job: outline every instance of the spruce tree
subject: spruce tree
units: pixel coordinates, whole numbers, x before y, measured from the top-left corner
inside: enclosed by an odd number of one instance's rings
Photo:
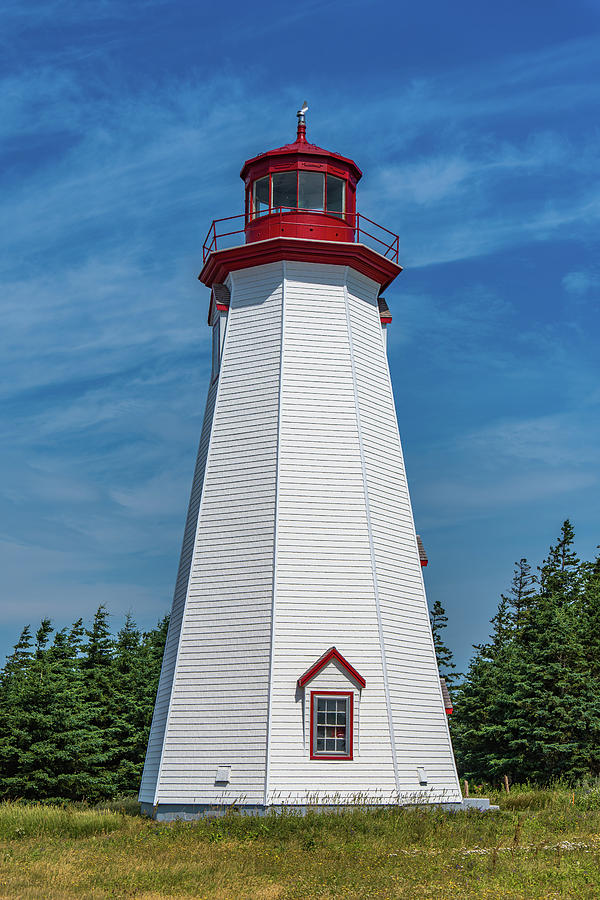
[[[116,778],[115,773],[118,763],[118,728],[115,718],[115,687],[113,661],[114,642],[108,624],[108,612],[102,604],[96,612],[91,629],[85,631],[87,641],[83,644],[80,662],[82,678],[82,699],[85,711],[89,744],[89,751],[86,763],[89,798],[95,800],[114,796],[116,792]]]
[[[0,675],[0,798],[5,799],[16,795],[11,792],[13,780],[18,776],[21,752],[28,744],[28,721],[21,715],[26,703],[28,677],[33,658],[31,629],[28,624],[23,629],[19,638]]]
[[[456,667],[453,658],[452,652],[444,642],[442,635],[442,631],[446,628],[448,619],[444,608],[438,599],[436,600],[430,612],[430,619],[435,650],[439,673],[445,680],[450,690],[455,681],[460,677],[460,673],[455,672]]]
[[[494,778],[506,775],[520,781],[529,779],[544,783],[560,776],[570,780],[600,772],[600,685],[594,661],[598,656],[597,628],[600,623],[600,598],[597,592],[600,565],[581,564],[573,548],[574,532],[568,519],[540,568],[540,588],[536,592],[529,567],[523,559],[517,564],[510,593],[501,597],[490,644],[478,647],[455,707],[453,734],[460,765],[467,777]]]
[[[114,690],[112,711],[114,718],[113,734],[118,752],[117,757],[118,761],[115,776],[115,789],[120,794],[133,793],[139,786],[147,740],[146,727],[146,712],[143,702],[143,683],[146,676],[142,662],[141,634],[128,613],[125,624],[118,633],[113,656],[114,677]]]
[[[526,558],[521,558],[515,565],[510,592],[509,604],[512,608],[513,620],[514,625],[517,632],[523,625],[530,606],[534,601],[536,594],[536,577],[531,571],[531,567]]]
[[[163,619],[155,628],[141,635],[129,615],[115,642],[109,633],[106,609],[100,607],[89,630],[85,629],[81,619],[55,633],[52,645],[50,640],[53,630],[50,620],[42,620],[33,640],[29,626],[24,629],[0,676],[0,798],[96,800],[137,792],[145,753],[169,618]]]

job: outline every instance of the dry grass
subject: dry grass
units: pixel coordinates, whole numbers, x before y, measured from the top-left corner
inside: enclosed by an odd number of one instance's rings
[[[316,898],[436,900],[518,898],[573,898],[595,900],[600,896],[600,798],[598,789],[540,791],[526,788],[513,790],[509,797],[497,797],[503,806],[499,813],[445,813],[430,809],[368,811],[360,808],[341,814],[280,815],[254,819],[235,816],[192,824],[158,824],[132,814],[130,806],[120,810],[0,804],[0,898],[63,900],[71,898],[135,898],[157,900],[174,897],[222,900],[308,900]]]

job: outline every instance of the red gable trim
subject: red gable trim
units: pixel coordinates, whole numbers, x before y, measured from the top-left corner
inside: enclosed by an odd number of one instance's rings
[[[335,647],[331,647],[297,680],[298,687],[302,688],[326,666],[330,661],[334,660],[345,669],[348,675],[354,679],[362,689],[366,686],[366,680],[348,662],[339,652]]]

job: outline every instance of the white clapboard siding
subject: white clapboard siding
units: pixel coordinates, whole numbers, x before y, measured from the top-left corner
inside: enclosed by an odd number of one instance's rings
[[[139,795],[140,801],[154,804],[159,770],[178,646],[196,534],[197,522],[213,418],[217,387],[217,383],[213,381],[209,389],[193,480],[174,595],[151,728]]]
[[[361,797],[380,803],[421,792],[416,766],[426,768],[429,799],[461,800],[440,688],[377,301],[377,284],[343,266],[282,262],[243,270],[230,275],[231,301],[218,386],[209,398],[157,704],[140,798],[155,804],[207,804],[236,801],[251,805],[343,801]],[[352,690],[354,695],[354,758],[350,760],[310,760],[310,690]],[[297,679],[333,645],[367,681],[362,691],[337,664],[330,663],[301,690]],[[217,767],[231,766],[229,783],[216,781]]]
[[[391,708],[398,763],[399,788],[401,792],[413,790],[415,766],[423,766],[427,769],[429,788],[454,800],[460,800],[460,792],[441,693],[411,506],[396,419],[391,384],[379,321],[376,285],[353,271],[348,278],[348,300],[353,339],[355,367],[371,518],[371,524],[382,620]]]
[[[389,729],[386,718],[381,652],[376,617],[350,345],[345,309],[345,267],[287,263],[285,275],[277,536],[271,722],[269,752],[268,802],[275,802],[282,794],[290,800],[349,799],[366,793],[391,795],[395,789]],[[310,689],[353,689],[345,676],[339,673],[332,682],[331,665],[301,691],[296,690],[297,679],[333,644],[367,681],[366,700],[355,722],[355,741],[360,731],[360,749],[351,761],[310,760],[307,744]]]
[[[230,307],[201,501],[198,511],[193,554],[169,706],[169,712],[154,803],[220,802],[225,792],[230,799],[243,797],[250,803],[262,802],[264,791],[271,613],[281,325],[281,290],[280,267],[264,267],[258,278],[255,269],[232,278]],[[231,766],[231,781],[225,788],[215,781],[217,766]]]

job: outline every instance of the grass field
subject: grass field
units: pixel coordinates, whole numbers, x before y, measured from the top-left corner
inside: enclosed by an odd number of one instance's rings
[[[357,808],[341,814],[312,813],[303,818],[288,814],[256,818],[233,816],[190,824],[159,824],[139,816],[132,800],[101,809],[0,803],[0,898],[51,900],[62,898],[143,898],[149,900],[177,897],[237,900],[306,900],[314,898],[443,900],[469,898],[591,898],[600,898],[600,785],[591,790],[513,788],[509,796],[488,791],[485,795],[502,806],[496,813],[449,813],[423,808],[373,811]]]

